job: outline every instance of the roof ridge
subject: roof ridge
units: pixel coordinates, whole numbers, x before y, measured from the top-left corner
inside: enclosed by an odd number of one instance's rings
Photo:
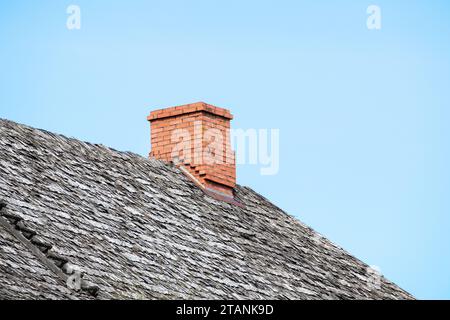
[[[155,162],[162,164],[168,164],[161,160],[151,159],[136,153],[132,151],[126,151],[118,150],[112,147],[105,145],[101,143],[97,143],[86,141],[60,133],[56,133],[45,129],[35,127],[0,117],[0,123],[3,122],[12,125],[21,127],[22,129],[31,130],[35,130],[44,134],[48,136],[53,139],[59,138],[65,140],[80,143],[88,146],[89,147],[104,150],[113,154],[122,156],[126,156],[146,161]]]
[[[70,137],[64,134],[52,132],[42,128],[38,128],[21,123],[16,122],[11,120],[0,117],[0,124],[3,122],[11,125],[18,126],[24,129],[31,130],[35,130],[44,134],[48,136],[53,139],[59,138],[65,140],[80,143],[92,148],[103,150],[117,156],[127,156],[137,160],[142,161],[149,163],[154,167],[163,166],[170,168],[172,168],[177,171],[182,172],[178,167],[169,162],[153,158],[149,158],[136,153],[131,151],[121,151],[100,143],[95,143],[87,141],[84,141],[74,137]],[[236,183],[236,188],[249,188],[247,187]],[[191,182],[190,178],[185,180]],[[256,192],[251,189],[255,194]]]

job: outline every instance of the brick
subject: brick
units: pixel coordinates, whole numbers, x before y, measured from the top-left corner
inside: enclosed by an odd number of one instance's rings
[[[172,161],[171,156],[176,144],[180,142],[190,143],[190,155],[191,161],[184,160],[188,162],[186,168],[206,187],[232,196],[236,178],[235,157],[234,153],[231,149],[229,132],[230,126],[230,122],[233,117],[229,111],[203,102],[190,104],[152,111],[147,118],[151,124],[151,136],[152,150],[148,156],[167,161]],[[220,131],[224,140],[222,154],[218,159],[218,163],[211,165],[201,162],[206,159],[205,154],[205,149],[213,141],[207,141],[204,137],[204,133],[209,129],[216,129]],[[180,133],[172,134],[175,129],[183,129],[190,133],[190,138],[184,139],[184,133]],[[178,155],[184,159],[188,158],[181,149]],[[200,127],[194,128],[196,124],[201,124],[201,131]],[[196,163],[198,159],[200,157],[200,163]],[[214,161],[217,157],[210,159]]]

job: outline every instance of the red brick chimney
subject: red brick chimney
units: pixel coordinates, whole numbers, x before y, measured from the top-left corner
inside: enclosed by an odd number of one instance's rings
[[[152,111],[147,118],[151,125],[151,141],[152,149],[150,153],[150,157],[174,163],[178,166],[205,191],[220,198],[233,199],[233,192],[236,182],[236,173],[234,153],[231,149],[230,140],[230,122],[233,117],[228,110],[217,107],[201,102]]]

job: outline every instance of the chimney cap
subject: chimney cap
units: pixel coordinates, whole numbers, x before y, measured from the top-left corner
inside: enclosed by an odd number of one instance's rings
[[[200,112],[204,112],[219,116],[228,119],[233,119],[233,115],[231,114],[229,110],[211,105],[204,102],[196,102],[196,103],[181,105],[173,107],[163,109],[153,110],[147,118],[148,121],[153,121],[159,119],[171,117],[189,113]]]

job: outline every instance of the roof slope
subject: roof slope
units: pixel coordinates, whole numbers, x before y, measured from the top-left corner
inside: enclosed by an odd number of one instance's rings
[[[186,298],[203,299],[263,299],[340,299],[371,298],[404,299],[413,297],[383,277],[379,287],[373,285],[373,279],[367,266],[272,204],[249,188],[237,186],[237,196],[244,206],[240,207],[217,201],[204,194],[175,167],[165,163],[91,144],[21,125],[5,120],[0,120],[0,199],[5,202],[8,215],[20,217],[28,229],[34,230],[43,242],[51,244],[53,253],[67,258],[74,265],[83,270],[85,279],[99,287],[97,298],[164,299]],[[45,265],[41,263],[0,224],[0,298],[86,298],[83,294],[67,289]]]

